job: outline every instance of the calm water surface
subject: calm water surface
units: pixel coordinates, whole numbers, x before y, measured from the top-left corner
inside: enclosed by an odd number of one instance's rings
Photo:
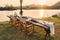
[[[51,16],[55,14],[60,13],[60,10],[23,10],[23,16],[27,16],[35,18],[40,18],[44,17]],[[15,10],[13,11],[0,11],[0,22],[5,21],[9,21],[9,17],[8,19],[7,15],[14,15],[14,11],[15,12],[19,15],[19,10]]]

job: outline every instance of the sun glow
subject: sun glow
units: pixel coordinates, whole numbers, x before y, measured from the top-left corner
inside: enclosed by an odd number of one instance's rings
[[[38,0],[38,2],[41,6],[42,9],[40,10],[39,11],[40,16],[39,14],[40,18],[43,18],[44,14],[43,5],[47,4],[46,3],[46,0]]]
[[[39,14],[41,15],[39,15],[41,19],[44,15],[44,10],[42,8],[40,11],[39,9]]]
[[[38,0],[38,2],[41,6],[42,5],[46,4],[46,0]]]

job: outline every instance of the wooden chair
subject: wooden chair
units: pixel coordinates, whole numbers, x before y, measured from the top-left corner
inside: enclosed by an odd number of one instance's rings
[[[27,22],[22,18],[18,19],[20,20],[18,22],[17,19],[13,16],[8,16],[10,19],[10,24],[16,28],[17,29],[22,31],[20,32],[24,31],[25,34],[31,34],[33,31],[34,33],[34,25]],[[28,32],[29,27],[30,28],[33,27],[32,29],[33,29],[32,31]]]
[[[17,21],[14,17],[13,15],[9,16],[6,16],[10,18],[10,22],[9,23],[14,27],[19,30],[18,28],[20,25],[20,21]]]
[[[44,40],[46,40],[46,37],[49,36],[50,36],[50,28],[44,25],[33,23],[35,22],[28,22],[26,21],[22,18],[20,18],[18,22],[16,19],[15,17],[14,19],[13,15],[11,18],[11,16],[7,16],[10,18],[10,22],[14,27],[18,29],[19,27],[20,29],[18,30],[21,30],[21,32],[24,31],[24,33],[28,35],[35,32],[34,31],[34,26],[37,26],[45,29],[46,33]],[[28,32],[29,31],[29,27],[30,28],[33,27],[32,29],[33,29],[32,31]]]
[[[25,33],[29,35],[30,34],[34,32],[34,25],[28,22],[27,22],[22,18],[20,18],[21,25],[23,26],[23,29]],[[29,33],[29,28],[31,28],[32,26],[32,29]]]

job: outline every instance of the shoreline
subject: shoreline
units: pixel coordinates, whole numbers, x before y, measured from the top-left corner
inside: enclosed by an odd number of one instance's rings
[[[3,21],[1,22],[0,20],[0,24],[6,24],[10,22],[8,21]]]

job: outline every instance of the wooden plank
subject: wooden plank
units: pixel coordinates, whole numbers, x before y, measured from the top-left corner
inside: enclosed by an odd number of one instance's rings
[[[26,24],[30,23],[36,26],[38,26],[45,29],[48,29],[48,26],[38,23],[36,23],[32,21],[25,21],[28,19],[24,20],[23,18],[20,18],[19,20],[24,23],[29,22]],[[12,18],[13,20],[17,20],[15,19],[14,18],[10,16],[10,18]]]
[[[48,29],[48,27],[41,24],[30,21],[26,21],[36,26],[38,26],[45,29]]]

